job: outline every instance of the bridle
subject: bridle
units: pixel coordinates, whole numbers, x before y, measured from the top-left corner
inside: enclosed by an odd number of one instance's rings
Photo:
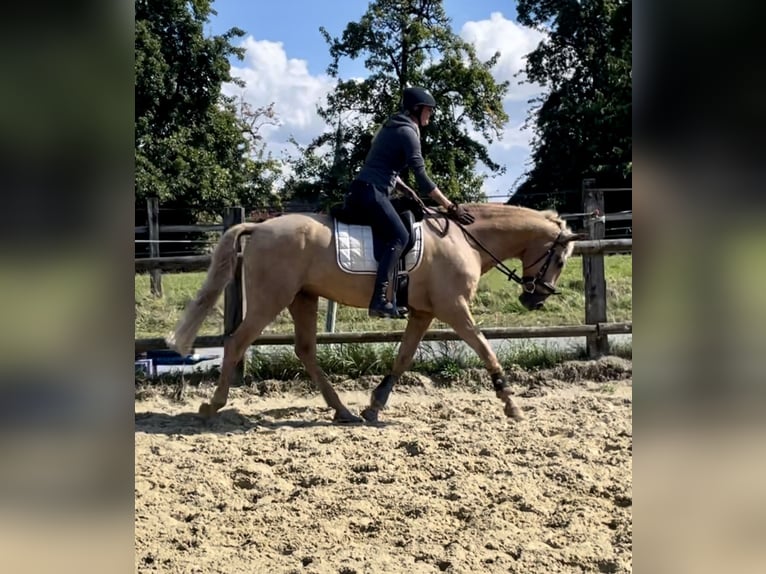
[[[506,276],[509,281],[514,281],[520,285],[525,293],[548,296],[562,294],[550,282],[544,281],[544,277],[554,257],[556,246],[567,246],[561,239],[564,233],[561,231],[546,252],[533,262],[529,267],[533,267],[541,260],[546,259],[535,276],[519,276],[515,270],[510,269],[471,233],[460,222],[452,220],[443,213],[427,207],[414,190],[400,181],[399,185],[414,198],[426,214],[432,217],[444,217],[449,222],[455,223],[461,230],[469,238],[495,261],[495,267]],[[537,292],[539,286],[547,292],[543,293]]]
[[[559,233],[557,237],[546,251],[532,263],[528,267],[533,267],[542,260],[545,259],[542,265],[535,276],[531,276],[525,275],[520,277],[515,270],[510,269],[460,223],[452,221],[459,226],[464,233],[495,261],[497,269],[506,276],[509,281],[511,280],[521,285],[524,292],[531,294],[535,293],[547,296],[560,294],[560,292],[549,282],[543,280],[556,252],[555,247],[567,245],[561,239],[563,235],[563,231]],[[537,289],[541,287],[548,292],[540,293]]]
[[[545,253],[542,255],[529,266],[532,267],[545,257],[545,261],[538,271],[538,273],[533,277],[526,276],[521,278],[523,291],[530,293],[535,293],[538,285],[549,291],[546,295],[557,295],[561,293],[549,282],[542,281],[555,254],[555,247],[560,245],[564,247],[567,245],[560,240],[564,232],[559,232],[557,237]]]

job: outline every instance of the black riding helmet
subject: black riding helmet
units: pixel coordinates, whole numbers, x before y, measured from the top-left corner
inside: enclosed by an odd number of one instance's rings
[[[414,115],[418,115],[419,108],[423,106],[427,106],[432,108],[436,108],[436,102],[433,96],[425,89],[421,87],[408,87],[403,91],[402,107],[403,111],[409,112]]]

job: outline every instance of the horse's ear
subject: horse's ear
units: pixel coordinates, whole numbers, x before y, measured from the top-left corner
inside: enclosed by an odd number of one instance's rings
[[[564,243],[568,243],[573,241],[577,241],[584,240],[588,239],[588,235],[584,233],[573,233],[564,237],[563,240]]]

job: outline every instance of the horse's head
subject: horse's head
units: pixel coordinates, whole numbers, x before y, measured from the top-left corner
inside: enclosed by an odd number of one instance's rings
[[[550,218],[559,223],[559,229],[555,238],[549,237],[540,237],[538,244],[532,243],[524,251],[522,256],[523,272],[521,283],[523,291],[518,300],[528,310],[540,310],[549,296],[558,293],[555,286],[574,247],[574,241],[584,239],[584,235],[572,233],[563,221],[550,215]]]

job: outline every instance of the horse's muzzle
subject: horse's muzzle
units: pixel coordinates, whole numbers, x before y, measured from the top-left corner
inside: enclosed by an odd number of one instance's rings
[[[546,295],[541,295],[534,293],[530,293],[525,291],[519,296],[519,300],[522,305],[528,310],[532,311],[541,309],[544,305],[545,299],[547,298]]]

